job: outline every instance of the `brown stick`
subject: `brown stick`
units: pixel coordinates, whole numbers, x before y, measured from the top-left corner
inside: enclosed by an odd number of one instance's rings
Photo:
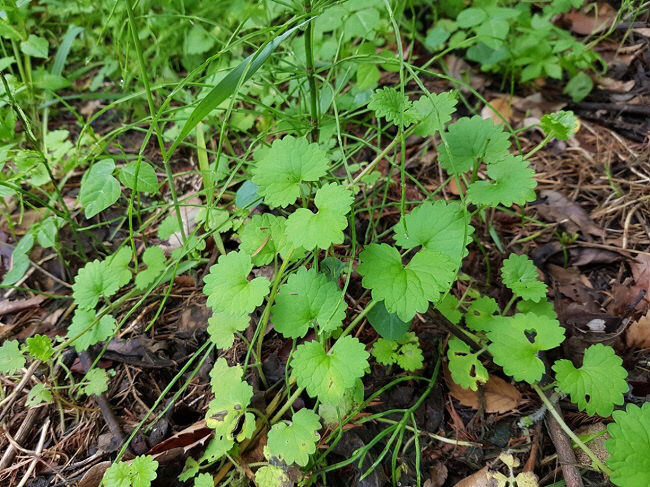
[[[23,442],[30,431],[33,424],[41,408],[30,408],[28,411],[26,416],[21,425],[16,433],[14,440],[19,444]],[[11,442],[7,447],[4,454],[0,460],[0,470],[2,470],[10,464],[16,453],[16,448]]]
[[[546,426],[557,453],[557,457],[561,467],[566,485],[566,487],[584,487],[581,475],[576,466],[577,462],[570,440],[560,425],[551,414],[547,414],[546,421]],[[562,416],[561,410],[558,404],[554,404],[557,412]]]

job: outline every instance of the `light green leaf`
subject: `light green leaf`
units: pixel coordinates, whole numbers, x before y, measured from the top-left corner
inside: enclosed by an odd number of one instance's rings
[[[149,487],[152,481],[157,478],[156,470],[158,466],[158,462],[148,455],[146,456],[138,456],[130,462],[130,471],[131,483],[133,487]]]
[[[108,297],[112,296],[120,288],[120,281],[124,278],[117,273],[112,272],[107,261],[94,260],[88,263],[78,271],[73,284],[73,295],[75,304],[83,309],[90,309],[96,306],[101,296]]]
[[[27,407],[31,408],[43,403],[49,404],[53,402],[53,398],[52,393],[43,383],[37,383],[28,393],[27,398],[25,404]]]
[[[86,374],[85,381],[88,383],[83,386],[83,392],[87,395],[100,395],[108,390],[108,382],[109,380],[108,375],[104,369],[97,368],[93,368]]]
[[[38,334],[27,339],[26,341],[29,354],[34,358],[46,362],[53,355],[54,351],[52,345],[52,340],[48,336]]]
[[[200,474],[194,478],[194,487],[214,487],[214,483],[213,476],[209,473],[202,473]]]
[[[559,111],[554,113],[544,115],[541,119],[541,125],[546,135],[557,140],[567,140],[578,131],[580,125],[579,121],[572,111]]]
[[[142,256],[142,261],[147,267],[144,269],[137,272],[135,279],[135,285],[138,290],[143,290],[156,280],[165,269],[165,258],[163,250],[157,246],[147,247]]]
[[[152,165],[145,161],[140,161],[140,166],[138,171],[138,161],[133,161],[121,168],[119,172],[119,179],[123,185],[132,190],[136,190],[140,192],[151,193],[158,193],[158,178]]]
[[[11,375],[13,374],[25,366],[26,361],[19,348],[17,340],[5,340],[0,347],[0,373],[7,375]]]
[[[328,163],[327,154],[315,143],[310,143],[304,138],[298,138],[288,135],[281,139],[276,139],[270,149],[266,151],[262,159],[256,163],[252,170],[252,181],[259,187],[258,194],[264,197],[265,203],[271,207],[285,207],[294,203],[301,193],[301,183],[316,181],[326,174]]]
[[[219,312],[215,312],[208,320],[209,325],[207,330],[211,340],[220,349],[226,349],[232,346],[235,332],[242,332],[250,325],[250,318],[248,314],[234,315],[229,313]]]
[[[432,94],[423,96],[412,105],[420,120],[415,130],[416,134],[423,137],[432,136],[439,132],[443,131],[447,123],[451,120],[451,116],[456,110],[457,99],[452,92],[445,92],[438,94]]]
[[[129,464],[121,461],[112,464],[104,473],[103,480],[105,487],[131,487],[131,468]]]
[[[68,328],[67,338],[72,339],[78,335],[81,334],[72,344],[76,351],[80,352],[99,342],[103,341],[112,336],[116,324],[114,319],[110,314],[105,315],[92,325],[96,318],[95,310],[78,308],[75,312],[70,325]]]
[[[407,126],[419,119],[419,115],[413,108],[412,102],[406,96],[402,94],[394,87],[383,87],[374,92],[367,107],[375,112],[376,117],[384,118],[389,122],[393,122],[397,125],[402,125]]]
[[[121,193],[119,182],[112,175],[115,165],[112,159],[104,159],[95,163],[84,175],[81,182],[81,186],[78,199],[84,210],[85,216],[87,219],[91,218],[112,205],[118,200]]]
[[[465,323],[472,331],[488,331],[493,323],[494,314],[498,311],[498,306],[496,301],[492,298],[482,296],[473,301],[469,307],[465,316]]]
[[[47,39],[33,34],[30,34],[27,40],[20,43],[21,50],[25,55],[37,58],[48,58],[48,53],[49,47]]]
[[[317,247],[321,249],[327,249],[333,244],[341,244],[344,238],[343,230],[348,226],[347,214],[354,199],[352,193],[339,184],[331,183],[325,185],[318,190],[315,197],[314,203],[319,212],[315,213],[305,208],[299,208],[288,217],[286,229],[288,239],[294,247],[301,247],[307,250],[311,250]]]
[[[458,308],[460,303],[458,299],[452,294],[448,293],[441,301],[436,304],[436,309],[453,324],[458,324],[463,316]]]
[[[330,333],[340,327],[345,316],[347,306],[337,285],[322,274],[313,269],[302,267],[290,275],[286,283],[281,286],[272,309],[272,319],[276,330],[286,337],[293,338],[303,337],[311,326],[318,326],[317,332]]]
[[[401,346],[397,355],[396,360],[397,365],[406,371],[414,371],[422,368],[424,358],[419,345],[409,343]]]
[[[185,54],[192,55],[201,54],[211,49],[215,45],[215,40],[199,23],[194,23],[187,34],[186,33],[183,49]]]
[[[261,304],[264,298],[269,292],[270,282],[266,278],[258,277],[249,281],[248,277],[253,267],[250,256],[243,252],[231,252],[220,256],[217,263],[210,268],[210,272],[204,279],[205,284],[202,292],[208,296],[207,305],[217,312],[225,312],[235,315],[248,314]]]
[[[469,185],[468,198],[477,205],[495,207],[500,204],[507,206],[515,204],[522,205],[536,198],[534,190],[537,184],[534,178],[534,170],[529,167],[528,162],[520,156],[506,155],[503,160],[488,165],[487,171],[490,181],[476,181]]]
[[[484,21],[487,17],[487,13],[483,9],[477,8],[466,8],[457,15],[456,21],[459,27],[464,29],[472,27],[479,24]]]
[[[405,267],[402,263],[402,258],[396,249],[386,244],[371,244],[360,255],[361,263],[357,271],[363,276],[362,284],[365,288],[371,290],[373,299],[384,302],[387,310],[392,313],[396,313],[401,320],[408,321],[417,313],[424,313],[428,308],[430,302],[437,302],[441,294],[447,291],[455,277],[455,267],[445,255],[425,249],[420,250]]]
[[[504,261],[501,269],[501,273],[504,284],[517,296],[529,301],[538,302],[545,298],[547,290],[546,284],[539,280],[538,270],[530,259],[525,255],[510,254],[508,258]]]
[[[257,470],[255,474],[255,482],[258,487],[283,487],[290,486],[293,484],[282,468],[271,465],[265,465]]]
[[[268,441],[267,445],[271,455],[281,459],[288,464],[294,463],[300,466],[306,466],[309,460],[309,455],[313,454],[316,450],[316,444],[321,437],[317,432],[321,427],[318,415],[308,409],[304,408],[293,414],[291,423],[281,422],[273,425],[268,434]]]
[[[356,338],[345,336],[338,340],[327,353],[322,344],[317,341],[306,342],[297,347],[291,362],[292,370],[292,376],[296,378],[299,386],[304,387],[311,397],[318,397],[321,401],[330,402],[340,400],[343,396],[345,390],[355,385],[355,380],[362,377],[368,365],[368,355],[363,344]]]
[[[469,389],[475,391],[478,389],[478,382],[487,383],[489,376],[487,369],[482,364],[479,359],[479,353],[472,353],[469,345],[454,336],[449,341],[447,355],[449,362],[449,368],[453,381],[464,389]]]
[[[612,416],[615,422],[609,424],[607,429],[612,438],[606,441],[606,447],[610,454],[607,463],[614,471],[610,480],[618,487],[647,487],[650,476],[650,402],[646,402],[640,407],[634,404],[628,404],[625,411],[615,411]]]
[[[398,344],[396,341],[391,339],[380,338],[373,344],[372,355],[379,363],[388,366],[396,363]]]
[[[349,40],[355,37],[370,39],[374,38],[376,29],[380,21],[380,13],[374,8],[366,8],[355,12],[345,21],[344,28],[344,39]]]
[[[280,254],[284,260],[288,258],[291,247],[287,240],[286,231],[286,218],[266,213],[261,215],[254,215],[249,221],[244,224],[239,232],[239,236],[241,241],[240,249],[252,256],[252,262],[257,266],[261,266],[266,265],[272,262],[276,254]],[[291,255],[291,260],[300,258],[304,255],[304,251],[301,249],[294,251]]]
[[[629,390],[626,380],[627,372],[622,365],[623,361],[616,354],[611,347],[600,344],[594,344],[585,350],[582,367],[576,369],[570,360],[557,360],[552,367],[556,374],[557,385],[559,389],[571,396],[571,401],[577,404],[581,411],[585,411],[590,415],[598,414],[602,417],[607,417],[611,415],[615,405],[622,405],[624,401],[624,394]]]
[[[130,247],[125,246],[106,258],[107,271],[113,276],[112,282],[114,282],[118,289],[108,295],[114,294],[117,290],[127,284],[131,279],[132,274],[129,265],[132,259],[132,251]]]

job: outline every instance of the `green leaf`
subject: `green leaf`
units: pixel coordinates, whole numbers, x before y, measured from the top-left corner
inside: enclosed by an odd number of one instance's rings
[[[243,370],[241,366],[229,367],[224,358],[218,358],[210,374],[212,389],[215,395],[214,399],[210,402],[206,416],[206,423],[208,427],[215,429],[215,434],[231,441],[234,437],[233,433],[248,406],[253,395],[253,389],[246,381],[242,380]]]
[[[311,326],[318,326],[317,332],[330,333],[340,327],[345,316],[347,305],[338,286],[324,275],[313,269],[302,267],[290,275],[286,283],[281,286],[272,309],[272,319],[276,330],[289,338],[304,337]]]
[[[519,313],[511,317],[503,317],[495,318],[495,323],[488,332],[488,337],[492,343],[489,344],[488,348],[493,357],[494,362],[502,367],[505,373],[511,376],[518,381],[525,381],[532,384],[540,380],[545,370],[544,363],[537,355],[539,351],[549,350],[558,346],[564,341],[564,330],[557,321],[545,316],[540,316],[530,313]]]
[[[559,140],[567,140],[579,130],[579,121],[572,111],[562,111],[544,115],[541,119],[541,126],[545,134],[549,137]]]
[[[128,188],[135,191],[137,185],[137,191],[148,193],[158,193],[158,178],[152,165],[145,161],[140,161],[140,166],[138,171],[138,161],[133,161],[121,168],[119,172],[119,179],[122,184]],[[136,171],[137,173],[137,180],[136,177]]]
[[[210,272],[204,279],[205,284],[202,292],[208,296],[207,305],[217,312],[223,312],[238,315],[251,313],[255,308],[261,304],[264,298],[269,292],[270,282],[265,277],[257,277],[249,281],[248,277],[253,267],[250,256],[243,252],[231,252],[220,256],[217,263],[210,268]]]
[[[472,27],[479,24],[484,21],[487,17],[487,13],[483,9],[477,8],[467,8],[460,12],[456,19],[458,26],[459,27],[464,29]]]
[[[531,312],[538,315],[543,316],[547,316],[553,319],[558,319],[557,314],[554,309],[553,303],[546,300],[541,300],[536,303],[532,301],[524,301],[526,300],[517,302],[517,310],[522,313],[526,313]]]
[[[418,115],[420,121],[415,129],[416,134],[423,137],[432,136],[436,133],[443,131],[447,123],[451,120],[451,116],[456,110],[457,99],[451,91],[438,94],[431,94],[423,96],[412,105]]]
[[[478,205],[495,207],[500,204],[507,206],[515,204],[522,205],[536,198],[534,190],[537,184],[534,178],[534,170],[529,167],[528,162],[520,156],[507,155],[503,160],[488,165],[487,173],[492,181],[476,181],[469,186],[468,197],[472,202]]]
[[[121,461],[112,464],[104,473],[103,480],[105,487],[131,487],[131,468],[129,464]]]
[[[119,289],[122,276],[117,273],[112,272],[107,261],[94,260],[88,263],[78,271],[72,289],[75,304],[83,309],[90,309],[95,307],[99,300],[100,296],[109,297],[113,295]]]
[[[328,159],[326,153],[315,143],[310,143],[304,138],[298,138],[288,135],[281,139],[276,139],[269,150],[265,152],[263,157],[252,169],[252,181],[259,187],[258,194],[264,197],[265,203],[271,207],[285,207],[294,203],[301,194],[301,183],[316,181],[326,174],[328,166]]]
[[[362,377],[368,365],[368,355],[363,344],[356,338],[345,336],[338,339],[328,353],[320,342],[314,341],[304,343],[297,347],[291,362],[292,370],[292,376],[296,378],[299,386],[304,387],[311,397],[318,397],[321,401],[333,402],[341,399],[346,389],[354,386],[355,380]]]
[[[317,214],[306,208],[299,208],[288,217],[286,229],[288,240],[296,247],[302,247],[307,250],[311,250],[317,247],[321,249],[327,249],[333,244],[343,244],[344,236],[343,231],[348,225],[347,215],[354,200],[352,193],[339,184],[331,183],[325,185],[318,190],[315,197],[314,203],[318,210]]]
[[[563,92],[569,95],[576,104],[581,101],[590,93],[594,86],[593,81],[589,75],[582,71],[574,75],[565,86]]]
[[[194,478],[194,487],[214,487],[214,483],[213,476],[209,473],[202,473]]]
[[[387,122],[393,122],[397,125],[402,125],[407,126],[418,120],[418,114],[413,109],[413,104],[406,96],[402,94],[394,87],[383,87],[375,91],[372,95],[367,107],[375,112],[376,117],[381,118],[385,118]]]
[[[378,339],[373,347],[372,354],[379,363],[386,365],[396,364],[406,371],[413,371],[422,367],[423,363],[423,357],[417,336],[412,331],[404,334],[400,338],[393,340],[382,338]]]
[[[121,192],[119,183],[112,175],[115,165],[112,159],[104,159],[95,163],[84,175],[81,182],[81,186],[78,198],[81,205],[83,206],[86,219],[91,218],[114,204],[119,199]]]
[[[284,487],[293,483],[286,474],[283,469],[272,465],[265,465],[257,470],[255,474],[255,482],[258,487]]]
[[[86,375],[85,379],[88,383],[83,386],[83,391],[87,396],[94,395],[100,395],[108,390],[108,382],[109,380],[108,375],[104,369],[96,368],[92,368]]]
[[[48,53],[49,45],[47,39],[33,34],[30,34],[27,40],[20,43],[21,50],[25,55],[37,58],[42,58],[44,59],[48,57]]]
[[[17,340],[5,340],[0,347],[0,373],[7,375],[11,375],[13,374],[25,366],[26,361],[19,348]]]
[[[479,359],[479,352],[473,354],[468,344],[459,339],[454,337],[449,340],[447,355],[449,362],[449,368],[453,381],[464,389],[469,389],[474,391],[478,390],[478,382],[487,383],[489,376],[487,369],[482,364]]]
[[[241,241],[240,249],[247,253],[251,256],[253,264],[257,266],[263,266],[272,262],[276,254],[280,253],[283,259],[287,258],[291,249],[287,241],[286,232],[286,218],[266,213],[261,215],[254,215],[249,221],[244,224],[239,232],[239,237]],[[292,258],[298,257],[298,252],[294,251]]]
[[[124,246],[115,253],[106,258],[107,271],[113,276],[113,281],[117,287],[117,289],[109,294],[110,295],[114,294],[117,290],[127,284],[131,279],[132,274],[129,265],[132,259],[132,251],[130,247]]]
[[[396,244],[404,249],[410,249],[421,246],[429,250],[438,252],[446,256],[453,262],[459,262],[468,253],[466,246],[471,240],[471,235],[475,229],[469,224],[470,218],[459,202],[446,202],[442,199],[434,202],[423,202],[407,214],[393,227]]]
[[[146,456],[138,456],[131,461],[130,468],[131,472],[130,474],[132,487],[149,487],[152,481],[157,478],[156,470],[158,466],[158,462],[148,455]]]
[[[442,300],[436,304],[436,309],[453,324],[458,324],[462,317],[462,313],[458,309],[459,305],[459,301],[455,296],[449,293],[444,296]]]
[[[509,155],[508,150],[510,144],[509,135],[503,131],[502,127],[495,125],[492,120],[484,119],[479,116],[468,118],[462,118],[448,126],[445,138],[447,145],[441,143],[438,147],[440,164],[451,175],[459,175],[472,169],[475,164],[482,162],[490,164],[503,160]]]
[[[250,325],[250,318],[248,314],[237,315],[223,312],[215,312],[208,320],[209,325],[207,330],[213,343],[220,349],[226,349],[231,347],[234,341],[234,336],[235,332],[242,332]]]
[[[185,55],[192,55],[201,54],[211,49],[215,45],[215,40],[199,23],[194,23],[187,34],[186,34],[183,48]]]
[[[497,303],[493,298],[487,297],[479,297],[471,303],[465,315],[465,323],[472,331],[488,331],[493,323],[494,314],[498,311],[498,307]]]
[[[80,352],[87,349],[91,346],[107,339],[112,336],[116,324],[114,319],[110,314],[105,315],[95,323],[91,325],[96,319],[96,314],[94,310],[90,309],[83,309],[79,308],[75,312],[70,325],[68,328],[67,338],[72,339],[78,335],[81,334],[72,344],[76,351]]]
[[[494,18],[489,18],[484,22],[483,22],[474,28],[474,30],[484,44],[493,49],[498,49],[503,45],[503,41],[506,39],[511,25],[505,20]]]
[[[173,212],[166,216],[160,223],[157,231],[157,235],[159,239],[165,240],[169,239],[174,233],[180,231],[177,215]]]
[[[25,404],[28,408],[34,407],[40,404],[51,404],[53,401],[53,396],[51,391],[42,383],[37,383],[28,393],[27,398]]]
[[[28,352],[35,359],[47,362],[54,352],[52,345],[52,340],[47,336],[38,334],[32,337],[26,339]]]
[[[366,8],[354,12],[345,22],[343,31],[344,33],[344,40],[349,40],[355,37],[370,39],[374,38],[375,31],[380,21],[380,13],[374,8]]]
[[[38,243],[44,248],[50,248],[56,246],[56,239],[58,231],[60,224],[57,217],[49,217],[42,222],[38,229],[37,238]]]
[[[399,352],[396,358],[396,364],[406,371],[414,371],[422,368],[424,358],[419,345],[409,343],[400,347]]]
[[[5,275],[2,282],[2,285],[10,285],[14,284],[22,278],[30,266],[29,256],[28,255],[34,244],[34,236],[31,232],[25,234],[18,242],[12,253],[12,267]]]
[[[455,267],[445,255],[425,249],[419,250],[405,267],[402,263],[402,258],[396,249],[386,244],[370,244],[360,255],[361,262],[357,271],[363,276],[362,283],[365,288],[371,290],[373,299],[384,302],[387,310],[392,313],[396,313],[401,320],[408,321],[417,313],[424,313],[428,308],[430,302],[437,302],[441,294],[447,291],[455,278]]]
[[[628,404],[625,411],[615,411],[612,416],[615,422],[608,425],[607,430],[611,437],[606,443],[606,447],[610,454],[607,463],[614,471],[610,479],[614,484],[620,487],[647,487],[650,475],[650,402],[646,402],[640,407],[634,404]]]
[[[508,258],[504,261],[501,269],[501,273],[504,284],[517,296],[529,301],[538,302],[546,297],[547,287],[545,283],[539,280],[537,269],[531,260],[525,255],[510,254]]]
[[[165,269],[165,256],[163,250],[157,246],[147,247],[142,256],[142,261],[147,267],[144,269],[137,272],[135,279],[135,285],[138,290],[143,290],[156,280]]]
[[[397,358],[397,350],[399,345],[396,341],[391,339],[380,338],[373,344],[372,355],[379,363],[388,366],[394,364]]]
[[[366,317],[377,333],[383,338],[391,340],[395,340],[401,338],[409,329],[412,321],[402,321],[397,314],[388,312],[383,301],[380,301],[369,311]]]
[[[293,414],[292,419],[290,423],[282,422],[273,425],[268,434],[268,441],[267,445],[271,455],[280,459],[289,465],[294,463],[300,466],[306,466],[309,460],[309,455],[313,454],[316,450],[316,444],[321,437],[317,432],[321,427],[318,415],[308,409],[304,408]]]
[[[590,415],[597,414],[602,417],[607,417],[611,415],[615,405],[622,405],[624,401],[624,394],[629,390],[626,380],[627,372],[622,365],[623,361],[616,354],[611,347],[600,344],[594,344],[585,350],[582,367],[576,369],[570,360],[557,360],[552,367],[555,372],[558,388],[571,396],[571,401],[578,405],[579,409]]]

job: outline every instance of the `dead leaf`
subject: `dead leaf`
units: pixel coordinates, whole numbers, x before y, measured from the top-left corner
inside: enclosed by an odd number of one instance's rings
[[[602,89],[613,91],[626,93],[630,91],[635,86],[636,80],[631,80],[625,81],[612,79],[612,78],[603,77],[598,80],[597,85]]]
[[[650,348],[650,313],[649,313],[632,323],[626,331],[626,342],[628,347],[643,349]]]
[[[110,467],[111,463],[110,461],[104,461],[92,466],[84,475],[81,479],[77,485],[77,487],[98,487],[100,484],[104,474],[106,470]]]
[[[477,90],[484,87],[487,81],[487,78],[478,73],[474,72],[469,64],[461,58],[453,55],[449,55],[444,58],[449,70],[449,76],[457,79],[466,80],[473,89]],[[459,89],[464,92],[469,92],[468,88],[463,85],[460,85]]]
[[[490,375],[488,382],[484,385],[483,389],[485,401],[485,411],[488,413],[503,413],[509,411],[517,407],[522,401],[521,393],[511,384],[496,376]],[[445,378],[451,395],[463,405],[474,409],[478,409],[480,404],[478,391],[467,390],[462,388],[453,382],[447,367],[445,367]]]
[[[535,206],[542,217],[548,221],[555,222],[560,222],[571,232],[576,234],[579,229],[585,236],[592,235],[603,238],[606,233],[594,223],[585,210],[576,203],[557,191],[551,190],[543,190],[540,193],[543,202]]]
[[[642,254],[639,254],[635,259],[634,263],[631,264],[631,268],[634,279],[636,285],[644,289],[650,289],[650,256]]]
[[[512,106],[516,109],[524,113],[525,116],[540,119],[544,114],[560,110],[566,106],[566,102],[551,102],[545,99],[541,93],[537,92],[524,98],[513,97],[512,102]]]
[[[440,461],[436,461],[430,469],[429,471],[430,477],[423,483],[424,487],[443,487],[448,476],[448,470],[444,463]]]
[[[617,12],[607,3],[603,2],[599,4],[596,12],[591,9],[587,12],[575,11],[565,14],[563,17],[571,22],[571,30],[576,33],[583,35],[588,35],[600,32],[608,28],[612,23],[616,17]]]
[[[643,28],[636,28],[632,29],[632,31],[644,37],[646,37],[650,38],[650,28],[645,27]]]
[[[38,295],[31,298],[26,299],[22,299],[11,301],[0,302],[0,315],[18,312],[27,309],[35,307],[42,303],[47,297],[42,295]]]
[[[496,480],[489,477],[489,471],[487,466],[456,483],[453,487],[496,487],[498,484]]]
[[[175,459],[186,455],[191,450],[198,446],[204,445],[212,436],[214,431],[206,426],[205,420],[201,420],[168,438],[152,448],[147,454],[152,456],[161,463],[167,463]]]
[[[481,112],[481,117],[484,119],[491,119],[496,125],[503,126],[505,125],[503,118],[506,122],[510,122],[512,115],[512,104],[510,99],[506,97],[498,97],[489,101],[489,104],[484,107]]]

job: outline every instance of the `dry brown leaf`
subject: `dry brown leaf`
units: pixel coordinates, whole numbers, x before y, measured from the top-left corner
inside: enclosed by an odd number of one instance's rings
[[[485,402],[485,411],[488,413],[502,413],[510,411],[518,406],[522,401],[521,393],[511,384],[496,376],[490,375],[488,381],[483,387]],[[445,378],[451,395],[463,405],[475,409],[479,409],[479,393],[475,391],[464,389],[457,385],[452,379],[447,367],[445,367]]]
[[[646,37],[650,38],[650,28],[645,27],[643,28],[636,28],[632,29],[633,32],[638,34],[644,37]]]
[[[626,331],[626,342],[628,347],[643,349],[650,348],[650,313],[642,317],[637,321],[633,322]]]
[[[496,487],[498,482],[494,479],[489,477],[489,471],[487,466],[456,483],[453,487]]]
[[[636,285],[642,288],[646,289],[650,289],[650,256],[641,254],[636,257],[635,261],[631,265],[632,274],[634,278]]]
[[[612,91],[621,92],[625,93],[630,91],[635,85],[635,80],[621,81],[623,80],[617,80],[610,78],[604,77],[599,79],[597,83],[600,88]]]
[[[571,233],[576,233],[578,229],[586,236],[591,235],[602,237],[604,236],[604,231],[594,223],[585,210],[576,203],[557,191],[551,190],[543,190],[539,194],[544,201],[536,207],[541,216],[548,221],[555,222],[563,222],[563,224]]]
[[[504,119],[509,123],[512,116],[512,105],[510,99],[506,97],[498,97],[489,101],[490,104],[484,107],[481,112],[481,117],[484,119],[491,119],[496,125],[505,126]]]
[[[110,461],[105,461],[94,465],[89,469],[81,479],[77,485],[79,487],[98,487],[102,480],[104,474],[106,470],[110,467],[111,463]]]
[[[607,3],[603,2],[599,4],[596,13],[593,9],[586,13],[579,11],[575,11],[565,14],[564,17],[571,22],[571,30],[576,33],[583,35],[588,35],[600,32],[608,28],[612,23],[616,17],[616,11]]]

